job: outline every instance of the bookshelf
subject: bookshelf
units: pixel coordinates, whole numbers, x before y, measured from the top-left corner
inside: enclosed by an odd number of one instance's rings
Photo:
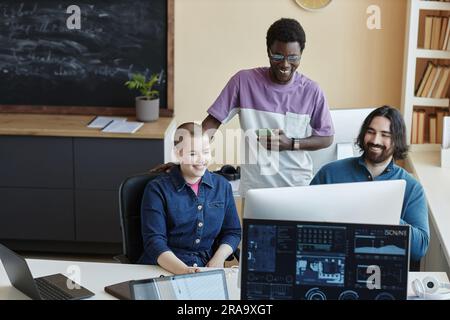
[[[426,65],[430,62],[435,66],[450,66],[450,50],[445,49],[440,45],[440,50],[432,49],[424,49],[426,46],[426,26],[425,17],[431,16],[444,18],[450,16],[450,1],[408,0],[404,66],[404,71],[401,106],[406,125],[408,144],[417,143],[417,139],[412,139],[413,123],[413,116],[414,110],[422,109],[426,110],[427,114],[433,110],[448,110],[450,103],[448,92],[448,87],[444,86],[443,94],[439,97],[430,97],[416,96],[418,87],[426,73]],[[436,85],[439,85],[440,78],[436,78]],[[445,31],[442,31],[443,36],[445,39]],[[430,33],[428,33],[428,39],[431,39]]]

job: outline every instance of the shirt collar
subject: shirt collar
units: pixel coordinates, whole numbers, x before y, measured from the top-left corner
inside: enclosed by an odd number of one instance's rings
[[[393,158],[383,172],[383,174],[392,171],[394,168],[394,160]],[[362,166],[368,171],[367,166],[365,162],[364,154],[358,158],[358,164]]]
[[[181,192],[187,183],[182,175],[181,170],[179,165],[177,165],[170,170],[169,174],[177,192]],[[211,188],[213,188],[212,178],[211,174],[207,169],[202,177],[201,184],[205,184]]]

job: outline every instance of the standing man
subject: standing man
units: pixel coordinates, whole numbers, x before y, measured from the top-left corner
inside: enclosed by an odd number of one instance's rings
[[[399,111],[388,106],[383,106],[371,112],[363,123],[356,142],[363,153],[361,157],[349,158],[332,162],[322,167],[310,184],[325,184],[402,179],[406,181],[406,187],[402,210],[400,223],[411,225],[411,259],[417,263],[426,253],[429,241],[428,209],[423,187],[408,172],[394,163],[395,160],[405,159],[408,151],[406,140],[406,131],[403,118]]]
[[[241,164],[241,195],[245,196],[247,190],[254,188],[308,185],[312,178],[312,160],[307,152],[328,147],[333,141],[334,130],[326,99],[318,84],[297,72],[305,45],[305,33],[298,21],[292,19],[282,18],[271,25],[267,32],[266,43],[270,67],[264,67],[239,71],[232,77],[208,111],[208,115],[202,123],[203,129],[212,136],[219,126],[226,123],[237,114],[239,114],[240,124],[246,136],[260,129],[272,129],[263,131],[270,136],[258,138],[263,147],[265,152],[255,152],[251,137],[245,140],[245,150],[251,153],[250,160]],[[274,163],[274,157],[278,165],[268,170],[263,170]]]

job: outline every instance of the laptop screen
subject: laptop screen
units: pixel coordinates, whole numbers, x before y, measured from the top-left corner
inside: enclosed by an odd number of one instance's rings
[[[213,270],[189,274],[179,275],[133,281],[130,282],[131,299],[135,300],[228,300],[228,294],[224,270]]]
[[[409,225],[386,225],[306,222],[273,220],[244,219],[241,266],[241,299],[285,299],[310,300],[389,299],[407,299],[407,279],[409,267]]]

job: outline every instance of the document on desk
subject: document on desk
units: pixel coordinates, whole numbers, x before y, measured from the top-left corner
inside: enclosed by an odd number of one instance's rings
[[[101,130],[103,131],[101,132],[114,133],[134,133],[142,127],[144,123],[142,122],[133,122],[117,120],[114,120]]]
[[[171,281],[172,288],[175,293],[175,300],[226,300],[226,295],[225,290],[221,284],[221,278],[219,274],[211,274],[200,277],[187,277],[181,278],[177,280]]]
[[[118,121],[125,121],[128,119],[124,117],[114,117],[100,116],[96,116],[92,121],[88,123],[88,127],[91,128],[98,128],[102,129],[115,120]]]
[[[228,300],[228,292],[225,278],[225,274],[223,270],[214,270],[212,271],[207,271],[191,274],[187,274],[171,276],[142,280],[130,281],[131,298],[134,300]]]

